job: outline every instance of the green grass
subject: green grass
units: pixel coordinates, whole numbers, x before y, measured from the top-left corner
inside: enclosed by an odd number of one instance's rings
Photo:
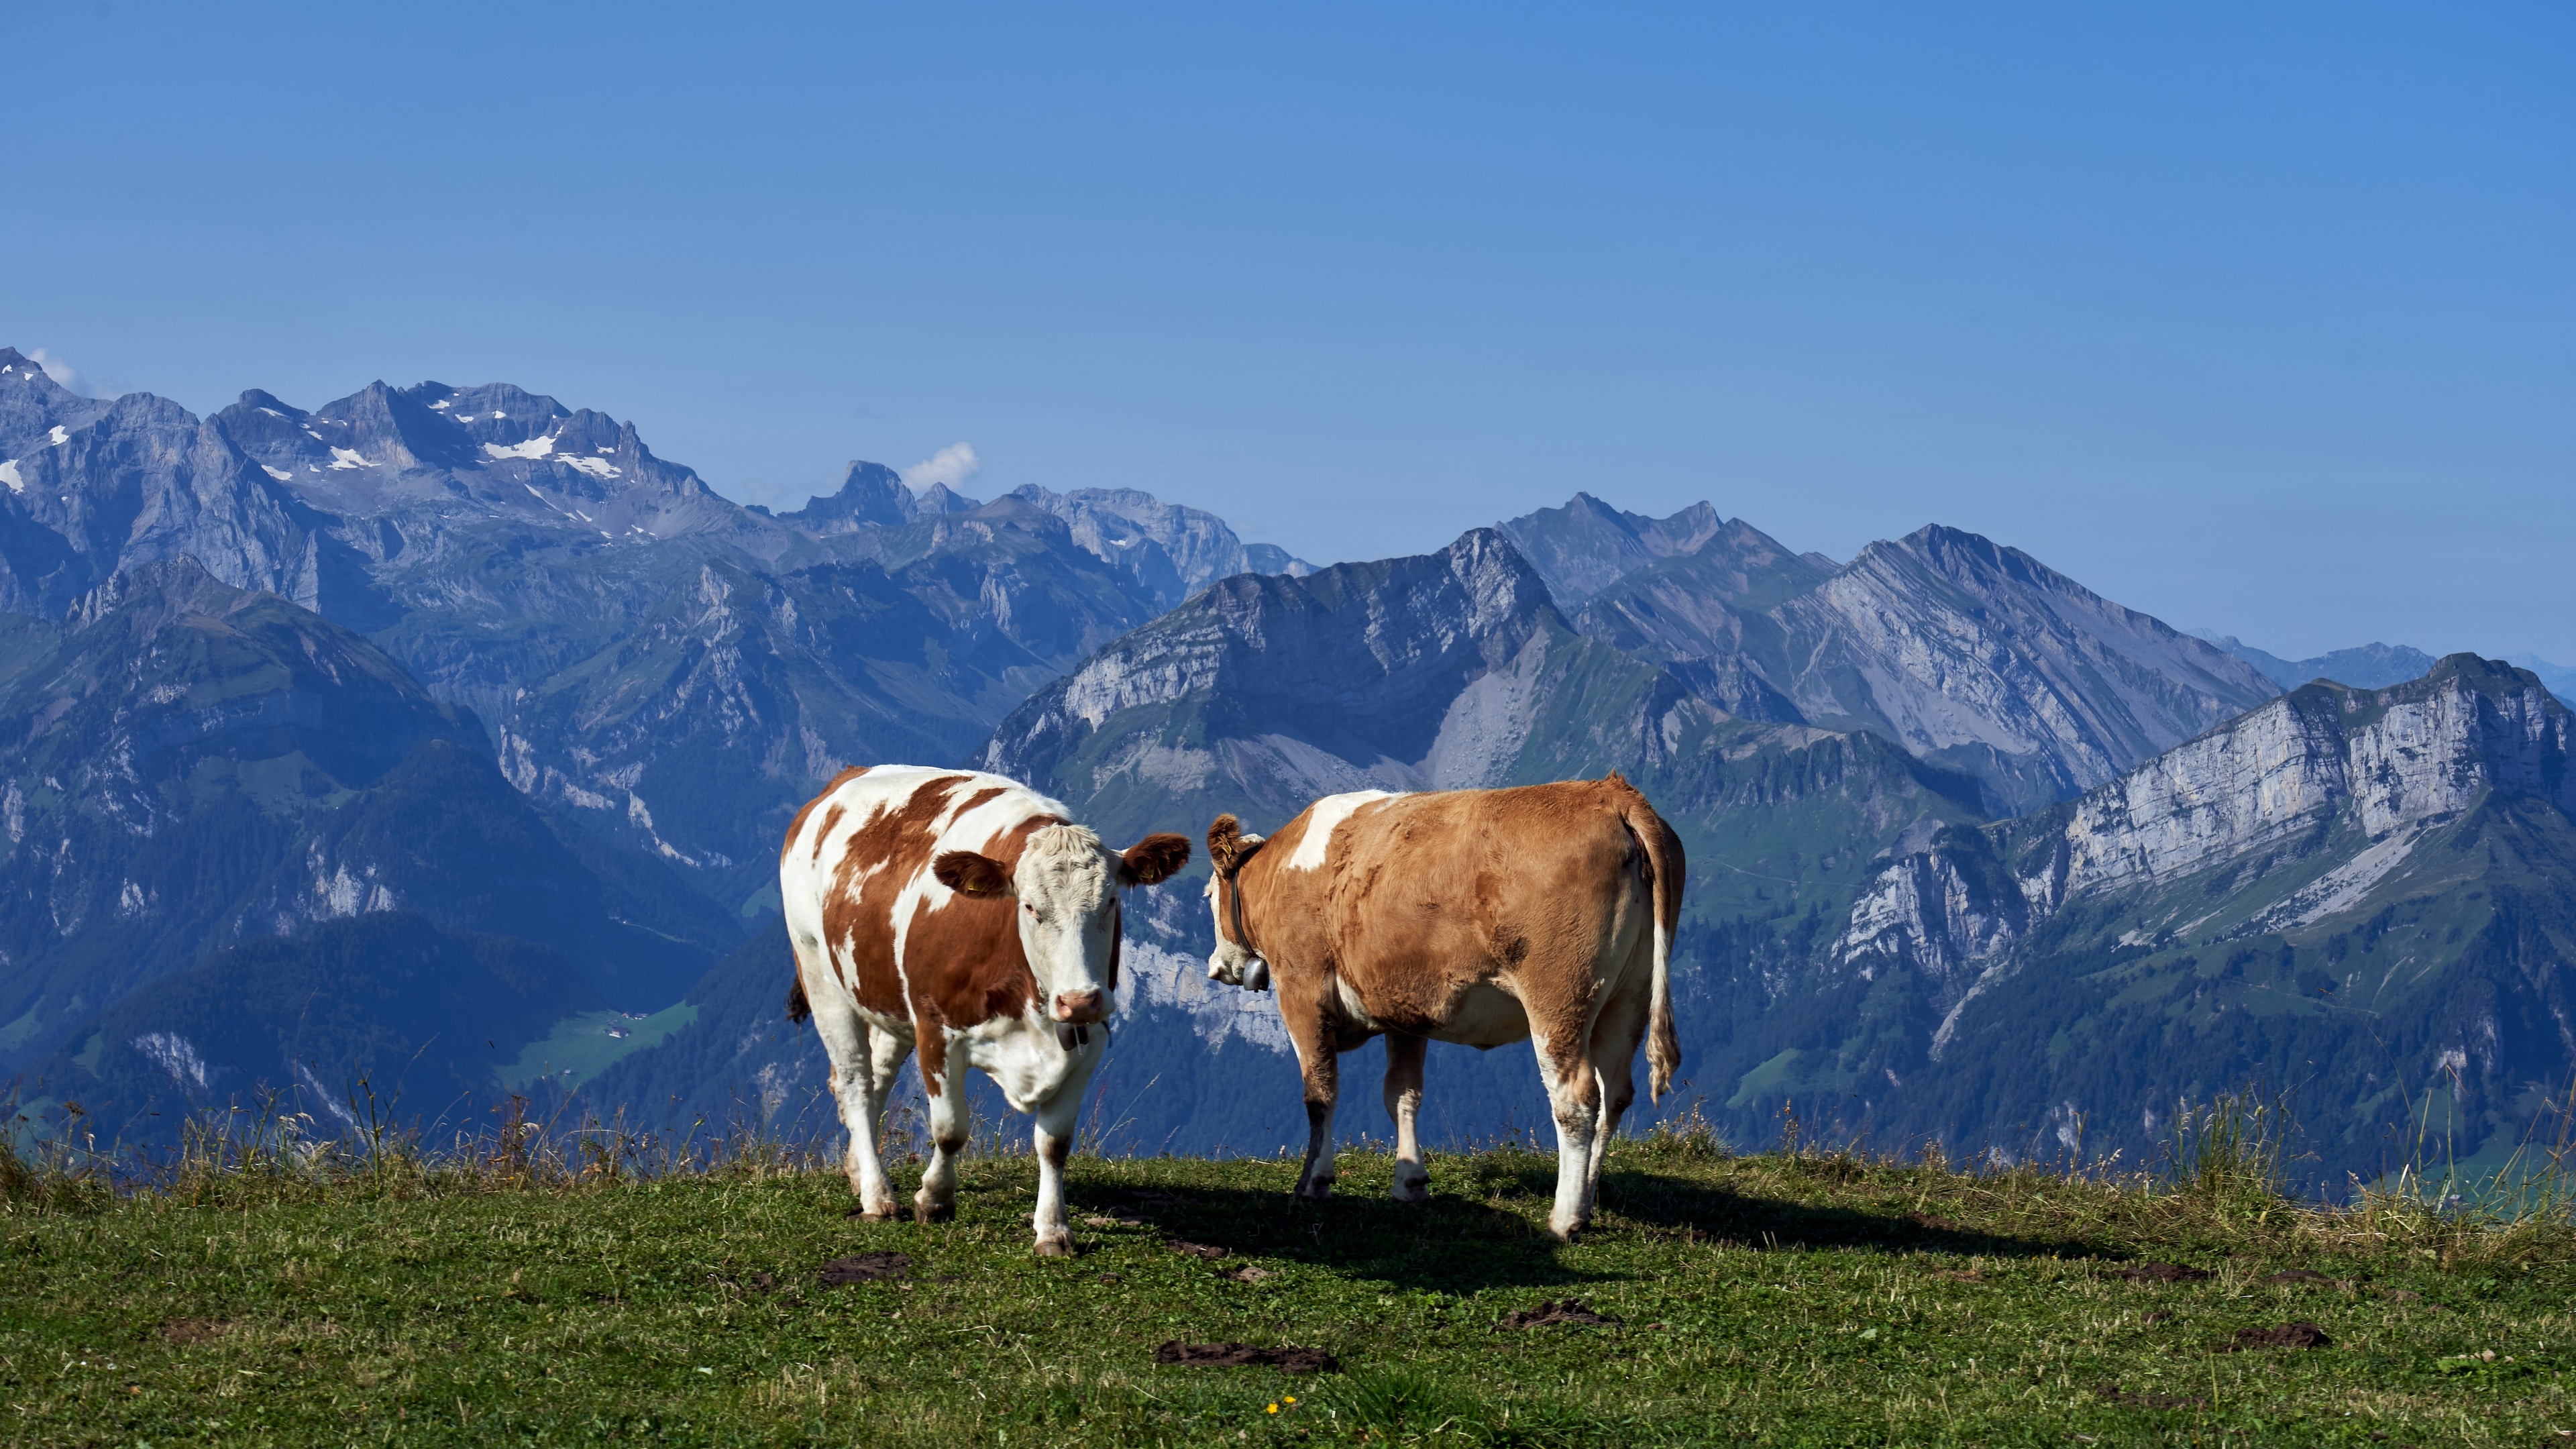
[[[684,1001],[641,1018],[612,1010],[585,1012],[557,1022],[546,1037],[529,1042],[516,1061],[497,1070],[496,1079],[505,1090],[523,1090],[540,1078],[559,1077],[566,1081],[587,1082],[624,1057],[665,1040],[697,1018],[697,1005]],[[612,1028],[625,1036],[611,1036]]]
[[[1567,1247],[1543,1235],[1551,1159],[1514,1151],[1435,1158],[1429,1206],[1385,1202],[1388,1159],[1347,1153],[1340,1201],[1297,1204],[1288,1162],[1077,1159],[1070,1175],[1081,1257],[1041,1261],[1028,1251],[1034,1167],[1018,1156],[970,1161],[952,1225],[863,1224],[837,1175],[746,1170],[602,1183],[598,1171],[535,1183],[490,1170],[366,1172],[329,1182],[214,1172],[125,1196],[0,1173],[0,1298],[0,1444],[796,1442],[920,1445],[1395,1443],[1452,1444],[2543,1444],[2576,1425],[2568,1391],[2574,1253],[2560,1227],[2466,1223],[2393,1202],[2342,1212],[2025,1172],[1982,1175],[1850,1155],[1730,1156],[1697,1137],[1619,1143],[1596,1231]],[[1168,1339],[1324,1347],[1340,1360],[1335,1374],[1157,1366],[1153,1349]],[[824,1261],[875,1249],[912,1255],[906,1281],[824,1287]],[[1500,1330],[1504,1314],[1571,1297],[1622,1325]],[[2224,1352],[2238,1329],[2320,1324],[2331,1347]],[[2208,1269],[2204,1282],[2129,1282],[2115,1271],[2149,1259]],[[1170,1250],[1174,1237],[1232,1250],[1214,1263]],[[2290,1267],[2325,1273],[2333,1283],[2266,1284]],[[1150,1226],[1082,1226],[1084,1215],[1149,1218]],[[1252,1283],[1220,1275],[1249,1264],[1272,1275]]]

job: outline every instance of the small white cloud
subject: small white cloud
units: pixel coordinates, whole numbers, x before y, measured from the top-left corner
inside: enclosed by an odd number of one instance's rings
[[[934,485],[943,484],[953,491],[962,491],[962,485],[980,470],[980,461],[971,443],[960,442],[941,449],[931,457],[902,472],[903,481],[917,492],[925,491]]]
[[[46,349],[40,347],[31,350],[27,355],[59,386],[76,393],[84,393],[81,373],[63,358],[52,354]]]

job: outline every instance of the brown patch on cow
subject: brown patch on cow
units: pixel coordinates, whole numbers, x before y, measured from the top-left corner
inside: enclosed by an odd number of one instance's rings
[[[1191,848],[1189,841],[1183,836],[1167,832],[1148,835],[1121,854],[1121,883],[1127,885],[1153,885],[1170,878],[1188,864]]]
[[[2095,1394],[2109,1402],[2123,1406],[2165,1410],[2194,1409],[2207,1407],[2206,1398],[2131,1392],[2123,1390],[2118,1384],[2105,1382],[2094,1389]]]
[[[969,776],[941,776],[922,782],[905,801],[889,803],[852,832],[841,853],[822,911],[825,944],[834,968],[863,1010],[881,1016],[910,1017],[894,955],[892,916],[895,899],[926,867],[937,841],[932,831],[958,788],[968,782]]]
[[[1524,1310],[1505,1315],[1496,1325],[1497,1329],[1523,1329],[1559,1325],[1577,1325],[1620,1326],[1623,1321],[1615,1317],[1599,1314],[1578,1300],[1570,1299],[1543,1302],[1537,1309]]]
[[[2221,1351],[2229,1352],[2267,1348],[2315,1349],[2330,1346],[2333,1341],[2318,1325],[2303,1321],[2296,1321],[2271,1328],[2248,1328],[2238,1330],[2229,1343],[2221,1346]]]
[[[908,1255],[894,1252],[871,1252],[834,1260],[822,1265],[819,1276],[825,1286],[896,1280],[908,1275],[913,1262]]]
[[[1174,1340],[1163,1343],[1155,1351],[1154,1360],[1157,1364],[1222,1367],[1275,1367],[1296,1374],[1337,1371],[1339,1365],[1333,1355],[1321,1349],[1298,1347],[1259,1348],[1235,1342],[1192,1344]]]
[[[1183,1255],[1210,1260],[1221,1259],[1229,1255],[1229,1250],[1223,1247],[1177,1239],[1167,1240],[1164,1246],[1169,1250]]]
[[[2111,1276],[2134,1282],[2192,1282],[2206,1280],[2212,1276],[2208,1271],[2170,1263],[2153,1261],[2111,1270]]]
[[[183,1345],[208,1341],[231,1331],[234,1325],[227,1321],[202,1318],[178,1318],[164,1321],[158,1329],[166,1342]]]
[[[847,813],[845,802],[834,801],[824,813],[813,834],[812,860],[818,862],[829,843],[833,832]]]

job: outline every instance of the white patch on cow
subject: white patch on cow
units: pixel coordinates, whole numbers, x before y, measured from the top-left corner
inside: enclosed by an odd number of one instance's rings
[[[1326,864],[1332,835],[1359,809],[1379,801],[1402,797],[1392,792],[1370,790],[1330,796],[1315,802],[1306,811],[1306,830],[1284,868],[1292,870],[1310,871],[1322,868]]]

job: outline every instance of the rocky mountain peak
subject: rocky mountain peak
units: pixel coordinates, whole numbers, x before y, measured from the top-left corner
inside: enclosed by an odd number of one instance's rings
[[[1724,525],[1721,516],[1704,500],[1661,520],[1620,511],[1585,492],[1578,492],[1567,504],[1506,521],[1498,526],[1547,582],[1558,605],[1571,610],[1624,575],[1664,558],[1694,551]]]
[[[83,397],[56,383],[41,366],[12,347],[0,347],[0,461],[18,460],[45,447],[59,445],[68,433],[84,427],[109,410],[110,401]]]
[[[914,495],[894,469],[878,463],[856,460],[850,463],[842,486],[832,494],[814,496],[802,510],[776,515],[783,522],[810,532],[837,532],[864,526],[899,527],[912,521],[920,511]]]
[[[172,558],[142,564],[114,575],[72,603],[63,620],[65,627],[76,630],[93,626],[112,613],[145,610],[160,618],[175,618],[193,614],[218,618],[231,612],[253,593],[218,579],[195,557],[183,554]]]

